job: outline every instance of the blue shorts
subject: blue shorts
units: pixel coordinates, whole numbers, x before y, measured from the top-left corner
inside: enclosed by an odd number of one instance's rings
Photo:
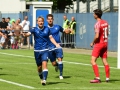
[[[45,51],[37,52],[34,51],[34,54],[37,66],[41,66],[43,61],[48,61],[48,50]]]
[[[63,58],[63,52],[62,48],[57,48],[59,49],[49,50],[49,58],[51,62],[57,61],[56,60],[56,58]]]

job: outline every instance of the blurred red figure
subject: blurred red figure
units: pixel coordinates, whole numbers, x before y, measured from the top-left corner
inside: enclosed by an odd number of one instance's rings
[[[107,56],[108,40],[108,25],[107,21],[101,19],[102,13],[103,12],[99,9],[97,9],[93,11],[94,13],[93,17],[94,15],[94,17],[97,21],[94,27],[95,34],[93,42],[89,45],[92,47],[93,47],[92,55],[91,59],[91,63],[94,71],[95,76],[94,80],[89,81],[92,83],[100,83],[101,81],[100,79],[98,65],[96,63],[98,57],[100,56],[102,59],[103,64],[104,64],[106,76],[106,82],[109,82],[110,70],[109,65],[107,61]]]

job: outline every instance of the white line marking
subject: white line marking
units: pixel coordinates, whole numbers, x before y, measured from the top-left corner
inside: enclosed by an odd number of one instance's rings
[[[29,64],[33,64],[34,65],[36,63],[15,63],[11,62],[13,63],[0,63],[1,64],[26,64],[24,65]]]
[[[82,63],[74,62],[62,61],[70,64],[76,64],[88,66],[91,66],[91,64],[86,64]],[[119,69],[114,67],[113,67],[109,67],[113,69]],[[103,66],[98,66],[101,67],[105,67]]]
[[[0,79],[1,82],[4,82],[8,83],[19,86],[31,89],[36,89],[34,87],[30,86],[17,83],[11,81],[3,80],[5,79]]]
[[[15,56],[25,57],[34,58],[33,56],[29,56],[21,55],[14,54],[4,53],[0,52],[0,54],[6,55]]]
[[[4,53],[0,52],[0,54],[13,56],[17,56],[30,58],[35,58],[31,56],[20,55],[14,54]],[[63,61],[63,62],[71,64],[79,64],[80,65],[91,66],[91,64],[87,64],[83,63],[73,62]],[[113,69],[117,69],[119,68],[113,67],[109,67]],[[98,66],[101,67],[105,67],[103,66]]]
[[[68,88],[70,87],[66,88],[62,88],[56,87],[58,88],[48,88],[50,89],[46,88],[35,88],[38,89],[42,90],[40,89],[45,90],[63,90],[61,89],[66,90],[91,90],[95,89],[93,90],[98,89],[96,90],[100,89],[99,90],[105,89],[103,90],[119,90],[120,88],[119,87],[117,88],[118,87],[114,88],[102,87],[87,87],[75,88]]]

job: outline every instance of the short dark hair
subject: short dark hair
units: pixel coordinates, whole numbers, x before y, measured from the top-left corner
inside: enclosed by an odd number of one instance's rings
[[[48,14],[47,17],[48,19],[48,17],[52,17],[53,19],[53,15],[52,14]]]
[[[103,12],[101,11],[103,10],[97,9],[93,11],[100,19],[101,17]]]
[[[6,18],[10,20],[10,17]]]

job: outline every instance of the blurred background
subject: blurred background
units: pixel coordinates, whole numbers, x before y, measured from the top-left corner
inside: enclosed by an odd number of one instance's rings
[[[51,9],[48,13],[52,13],[54,16],[54,24],[57,24],[63,26],[63,16],[66,15],[68,20],[71,21],[71,17],[74,17],[76,22],[76,31],[74,39],[75,39],[74,44],[75,44],[75,48],[78,48],[91,49],[89,45],[92,40],[93,40],[94,34],[94,25],[96,21],[95,20],[93,16],[93,10],[97,9],[98,8],[102,10],[103,12],[103,16],[102,18],[108,21],[109,25],[109,51],[117,51],[117,47],[118,31],[118,0],[12,0],[12,2],[7,0],[0,0],[0,20],[1,22],[2,18],[6,18],[10,17],[11,19],[15,19],[15,20],[19,18],[22,20],[20,21],[24,20],[24,16],[28,16],[28,20],[30,21],[30,27],[36,26],[36,21],[37,15],[36,13],[34,17],[34,14],[33,9],[36,8],[40,7],[40,8],[36,10],[41,10],[45,9],[45,5],[44,2],[48,4],[52,2],[50,9]],[[30,45],[32,46],[34,44],[32,35],[30,38]],[[46,17],[46,12],[44,16],[44,12],[40,11],[42,13],[38,13],[38,15],[43,15],[45,19]],[[25,40],[24,45],[26,45],[26,41]],[[35,8],[33,4],[37,5],[36,6]],[[71,44],[71,42],[67,42],[69,44]],[[46,24],[44,25],[47,25],[47,23],[45,20]],[[64,43],[66,44],[66,41],[62,43]],[[42,3],[40,4],[36,4],[37,3]],[[37,13],[37,11],[35,12]],[[68,46],[67,48],[69,48]],[[47,6],[46,7],[47,9]]]

